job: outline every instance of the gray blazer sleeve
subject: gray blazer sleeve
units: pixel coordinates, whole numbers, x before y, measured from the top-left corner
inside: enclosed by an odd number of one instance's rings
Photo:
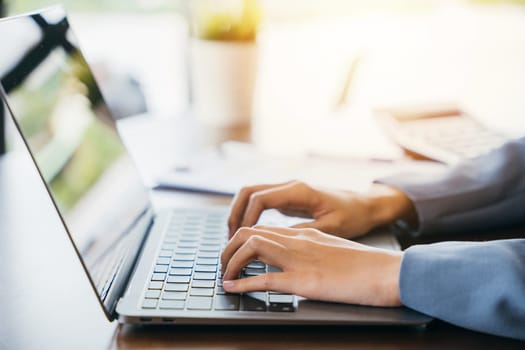
[[[404,222],[397,222],[414,235],[428,235],[443,232],[451,233],[460,231],[464,232],[468,230],[488,230],[512,225],[525,224],[525,138],[507,143],[500,148],[478,158],[464,162],[457,166],[436,173],[432,175],[400,174],[377,181],[399,188],[413,201],[419,218],[419,223],[418,227],[409,228]]]
[[[428,245],[419,245],[408,248],[405,252],[401,265],[400,280],[400,295],[402,303],[408,307],[459,326],[492,334],[525,340],[525,239],[513,239],[479,243],[465,242],[446,242]]]
[[[443,320],[466,328],[525,340],[525,238],[481,243],[463,242],[448,242],[410,247],[405,251],[400,272],[400,290],[401,300],[404,305]],[[409,228],[413,235],[426,235],[444,232],[448,233],[497,228],[525,223],[525,138],[509,142],[493,152],[432,175],[402,174],[378,181],[399,188],[409,196],[415,205],[419,220],[418,227]]]

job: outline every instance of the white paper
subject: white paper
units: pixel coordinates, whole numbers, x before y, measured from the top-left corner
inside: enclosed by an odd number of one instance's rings
[[[315,186],[361,192],[366,191],[372,182],[376,179],[402,172],[432,172],[444,167],[437,163],[405,160],[397,161],[372,160],[362,159],[324,158],[311,156],[299,157],[274,157],[262,155],[254,151],[249,146],[241,147],[234,150],[214,150],[206,152],[179,171],[175,170],[158,179],[158,185],[164,187],[233,195],[241,188],[248,185],[279,183],[294,180],[301,180]]]

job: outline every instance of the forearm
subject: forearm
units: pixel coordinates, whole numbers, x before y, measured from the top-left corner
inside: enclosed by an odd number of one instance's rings
[[[515,239],[480,243],[464,242],[450,242],[412,247],[406,250],[402,262],[399,283],[401,302],[408,307],[462,327],[493,334],[521,339],[525,339],[525,256],[525,239]]]
[[[449,233],[473,230],[485,230],[520,224],[525,224],[525,170],[525,138],[510,142],[499,149],[481,157],[468,161],[448,170],[437,172],[432,176],[416,174],[402,174],[379,180],[380,183],[391,186],[400,190],[411,200],[417,214],[417,225],[409,224],[411,233],[415,235],[445,232]]]

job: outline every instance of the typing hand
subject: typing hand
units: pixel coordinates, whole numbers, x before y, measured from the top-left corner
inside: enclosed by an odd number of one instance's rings
[[[338,302],[380,306],[400,306],[398,279],[402,253],[373,248],[330,235],[325,234],[315,229],[301,229],[266,227],[259,226],[254,228],[243,228],[237,231],[226,247],[221,258],[223,269],[223,287],[227,292],[238,293],[266,290],[295,294],[311,299]],[[255,259],[280,268],[283,272],[270,272],[259,276],[237,279],[243,267]]]
[[[391,221],[401,216],[406,207],[410,207],[410,201],[400,192],[392,188],[382,185],[374,185],[370,193],[362,194],[344,191],[327,191],[316,189],[302,182],[295,181],[276,185],[261,185],[246,187],[239,192],[233,201],[231,212],[228,222],[230,239],[240,227],[249,227],[256,224],[262,212],[266,209],[277,209],[285,215],[312,218],[312,221],[293,226],[297,228],[313,228],[346,238],[352,238],[364,234],[376,226]]]

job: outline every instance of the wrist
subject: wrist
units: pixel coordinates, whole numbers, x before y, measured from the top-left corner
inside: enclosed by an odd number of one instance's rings
[[[403,252],[391,251],[374,248],[370,248],[360,260],[363,264],[356,267],[357,269],[362,270],[361,285],[363,289],[359,290],[364,296],[362,300],[357,300],[358,303],[365,305],[388,307],[402,306],[400,296],[399,281]],[[349,302],[356,302],[353,299]]]
[[[412,224],[417,225],[417,214],[413,203],[403,192],[393,187],[381,184],[373,184],[368,193],[366,194],[372,226],[375,227],[387,224],[392,223],[398,220],[404,220]]]
[[[400,294],[399,285],[399,280],[401,265],[403,255],[402,251],[401,252],[389,254],[386,258],[384,262],[384,267],[381,280],[381,289],[383,292],[382,302],[383,306],[401,306]]]

